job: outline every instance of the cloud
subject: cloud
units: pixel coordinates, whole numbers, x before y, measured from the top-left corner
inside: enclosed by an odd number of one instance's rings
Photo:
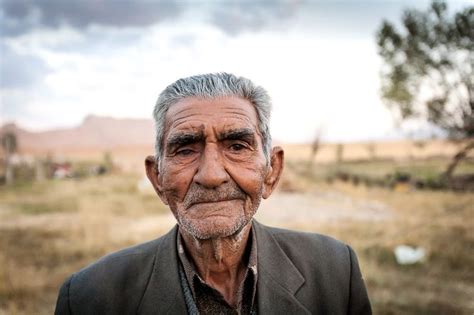
[[[199,1],[173,0],[155,1],[141,0],[137,1],[127,0],[70,0],[66,1],[54,0],[0,0],[0,30],[5,37],[15,37],[31,31],[43,28],[56,29],[67,26],[82,32],[93,26],[102,26],[120,29],[134,27],[140,29],[166,21],[185,24],[191,19],[203,20],[216,27],[228,35],[235,36],[243,32],[255,32],[265,30],[285,31],[290,27],[297,25],[309,31],[317,31],[327,27],[353,33],[373,27],[373,23],[381,18],[399,10],[400,4],[390,2],[382,6],[374,2],[338,2],[287,0],[263,1]]]
[[[228,34],[235,35],[244,31],[258,31],[267,28],[275,28],[282,25],[282,23],[291,19],[302,7],[301,1],[277,1],[269,2],[263,1],[251,2],[244,1],[240,2],[218,2],[209,7],[211,14],[210,22]]]
[[[118,1],[104,0],[100,1],[92,0],[72,0],[68,1],[50,0],[41,1],[29,0],[5,0],[0,2],[3,22],[0,24],[2,31],[2,35],[10,37],[20,35],[33,29],[38,27],[53,28],[58,28],[65,25],[80,29],[93,25],[99,25],[115,27],[142,27],[149,26],[170,18],[176,17],[180,12],[181,6],[172,1]]]
[[[126,27],[146,27],[171,19],[178,18],[184,11],[191,12],[196,16],[206,18],[209,22],[231,36],[246,31],[257,31],[264,28],[280,26],[282,22],[287,21],[299,10],[304,7],[305,3],[297,0],[259,1],[255,2],[247,1],[228,1],[190,2],[174,0],[158,1],[142,1],[123,0],[119,1],[107,0],[71,0],[67,1],[51,0],[36,1],[32,0],[0,0],[0,27],[3,36],[14,37],[39,28],[50,28],[55,29],[66,26],[81,30],[93,25],[105,26],[121,28]],[[187,21],[179,20],[184,23]]]
[[[51,71],[42,59],[30,54],[19,54],[12,50],[6,44],[0,44],[0,49],[2,58],[0,58],[0,88],[22,88],[31,86],[39,81]]]

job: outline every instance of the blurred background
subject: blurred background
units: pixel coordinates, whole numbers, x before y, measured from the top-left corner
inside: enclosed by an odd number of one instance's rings
[[[327,234],[347,242],[356,248],[375,314],[474,314],[474,273],[474,1],[277,1],[245,1],[17,0],[0,0],[0,314],[52,314],[58,289],[66,276],[109,252],[163,235],[176,221],[154,193],[144,176],[144,156],[153,154],[154,128],[150,115],[159,92],[176,79],[200,73],[228,72],[247,77],[267,89],[273,100],[272,132],[274,144],[283,146],[286,154],[285,172],[277,192],[261,206],[257,218],[264,224]]]

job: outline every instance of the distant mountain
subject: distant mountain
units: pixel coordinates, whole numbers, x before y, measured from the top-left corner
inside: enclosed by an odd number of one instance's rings
[[[0,135],[6,132],[12,132],[16,134],[19,151],[28,152],[66,151],[80,149],[111,149],[119,147],[148,146],[153,147],[155,133],[154,128],[153,121],[148,119],[121,119],[106,117],[95,116],[91,115],[86,117],[80,126],[74,128],[50,130],[41,132],[32,132],[24,129],[14,124],[6,124],[0,128]]]

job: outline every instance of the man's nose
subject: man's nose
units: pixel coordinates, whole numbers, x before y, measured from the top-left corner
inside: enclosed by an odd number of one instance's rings
[[[199,167],[194,177],[194,181],[198,184],[204,187],[209,188],[215,188],[225,183],[229,180],[229,175],[226,170],[223,164],[223,160],[218,148],[216,145],[206,145],[206,146],[201,157]]]

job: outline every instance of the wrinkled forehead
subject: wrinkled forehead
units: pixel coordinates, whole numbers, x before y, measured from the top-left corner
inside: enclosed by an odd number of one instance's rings
[[[192,131],[200,130],[205,131],[206,129],[219,130],[221,131],[236,128],[242,128],[253,129],[256,134],[260,135],[258,127],[258,118],[254,105],[247,100],[237,97],[222,97],[209,99],[205,98],[190,97],[179,101],[171,106],[166,114],[165,123],[165,136],[177,131],[194,130]]]

